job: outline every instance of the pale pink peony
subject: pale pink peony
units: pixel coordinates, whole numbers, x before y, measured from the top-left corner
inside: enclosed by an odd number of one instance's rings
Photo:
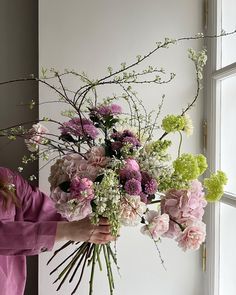
[[[165,233],[168,231],[169,227],[169,215],[167,214],[162,214],[161,216],[160,212],[154,211],[155,210],[151,210],[146,213],[145,218],[148,223],[148,225],[146,225],[141,228],[141,232],[146,235],[147,235],[152,238],[152,239],[157,240]]]
[[[120,214],[120,220],[123,225],[130,226],[135,226],[141,222],[141,217],[146,210],[146,205],[142,202],[140,200],[140,196],[131,196],[127,195],[122,199],[121,203]]]
[[[199,249],[200,245],[205,241],[206,233],[206,226],[203,222],[199,221],[192,221],[185,229],[184,231],[180,233],[176,240],[178,242],[178,246],[182,248],[184,251],[189,250],[195,250]]]
[[[47,128],[41,124],[39,123],[35,124],[34,124],[30,130],[29,130],[27,135],[26,136],[25,142],[29,151],[34,152],[38,151],[39,147],[40,144],[44,144],[42,143],[46,140],[45,135],[46,134],[49,132]]]

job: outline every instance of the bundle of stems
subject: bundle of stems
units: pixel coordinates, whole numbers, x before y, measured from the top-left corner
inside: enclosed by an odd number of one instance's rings
[[[69,241],[60,248],[54,252],[53,256],[49,259],[48,264],[54,259],[56,255],[70,246],[76,244],[76,249],[51,271],[50,274],[58,273],[57,277],[53,283],[59,283],[57,290],[58,292],[66,281],[70,283],[77,280],[76,284],[71,294],[71,295],[76,294],[82,280],[85,271],[86,265],[90,270],[89,291],[89,295],[93,295],[94,275],[96,266],[97,264],[101,272],[102,270],[102,256],[104,257],[105,265],[109,287],[110,295],[112,295],[115,287],[114,282],[112,267],[112,263],[114,263],[118,269],[117,262],[116,253],[112,249],[110,243],[104,244],[95,244],[88,242],[77,242]]]

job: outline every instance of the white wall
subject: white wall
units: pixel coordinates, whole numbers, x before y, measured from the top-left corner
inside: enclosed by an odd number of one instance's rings
[[[177,1],[169,0],[131,0],[127,1],[123,0],[113,1],[109,0],[87,1],[39,0],[40,15],[39,19],[40,37],[39,50],[40,65],[48,68],[53,67],[58,69],[71,68],[80,71],[86,71],[89,76],[94,78],[104,75],[106,68],[110,65],[114,68],[118,67],[122,61],[131,61],[139,54],[144,54],[154,47],[155,42],[161,40],[165,37],[175,37],[190,36],[202,31],[202,12],[203,0],[181,0]],[[139,295],[146,294],[153,295],[157,294],[166,295],[198,295],[203,294],[202,285],[201,258],[200,252],[184,253],[176,246],[175,241],[165,240],[159,245],[168,271],[163,270],[156,251],[152,241],[140,235],[139,229],[124,228],[118,242],[119,262],[121,269],[122,278],[117,277],[115,295]],[[153,108],[163,94],[167,94],[164,106],[163,113],[180,113],[182,109],[192,98],[195,90],[194,71],[192,64],[187,58],[187,47],[200,48],[199,42],[186,42],[167,50],[163,50],[153,57],[150,64],[162,67],[169,71],[177,74],[175,81],[167,87],[146,87],[138,90],[148,108]],[[191,113],[195,127],[194,136],[189,140],[185,139],[183,147],[187,152],[200,152],[201,145],[202,102],[200,98],[195,108]],[[40,295],[46,294],[70,294],[71,288],[66,288],[57,293],[49,275],[49,269],[46,264],[49,254],[40,256]],[[96,275],[94,295],[108,295],[106,276],[105,272],[101,280],[101,274]],[[46,169],[40,173],[41,187],[47,191],[48,187],[47,181],[48,170]],[[41,116],[47,113],[52,116],[55,112],[55,108],[50,105],[42,105],[40,109]],[[79,294],[88,294],[88,279],[81,287]],[[41,88],[41,100],[48,99],[51,95]],[[101,94],[106,94],[102,90]]]

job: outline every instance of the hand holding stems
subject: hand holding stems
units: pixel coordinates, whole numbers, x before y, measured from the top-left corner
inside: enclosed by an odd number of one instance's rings
[[[81,220],[70,222],[58,222],[57,226],[56,237],[56,241],[66,241],[70,240],[75,241],[84,241],[96,244],[105,244],[115,240],[117,238],[111,235],[111,229],[109,224],[107,218],[101,217],[98,225],[92,224],[90,219],[87,217]]]

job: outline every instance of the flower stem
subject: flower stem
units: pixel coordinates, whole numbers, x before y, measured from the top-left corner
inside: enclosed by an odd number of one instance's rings
[[[64,249],[69,246],[69,245],[74,243],[74,241],[69,241],[67,242],[61,247],[55,251],[50,259],[48,260],[47,265],[49,264],[58,253]]]
[[[80,275],[79,279],[73,291],[72,291],[71,295],[75,294],[75,293],[77,290],[80,284],[83,277],[85,267],[86,263],[87,262],[89,257],[90,257],[91,253],[95,246],[92,243],[92,246],[88,249],[87,254],[84,260],[84,261]]]
[[[110,261],[109,257],[107,253],[107,247],[106,245],[102,245],[103,249],[103,251],[106,263],[107,271],[108,283],[109,281],[110,295],[114,294],[113,293],[114,285],[112,274],[111,268]]]
[[[95,245],[94,249],[93,250],[92,265],[90,279],[89,284],[90,286],[89,291],[89,295],[92,295],[93,293],[93,285],[94,273],[95,267],[96,257],[96,253],[98,246],[99,245]]]
[[[180,157],[181,151],[182,139],[182,135],[181,131],[179,131],[180,139],[180,141],[178,149],[178,157]]]
[[[102,271],[102,266],[100,258],[100,254],[99,247],[97,247],[96,250],[97,259],[100,271]],[[100,248],[101,250],[101,245]]]

